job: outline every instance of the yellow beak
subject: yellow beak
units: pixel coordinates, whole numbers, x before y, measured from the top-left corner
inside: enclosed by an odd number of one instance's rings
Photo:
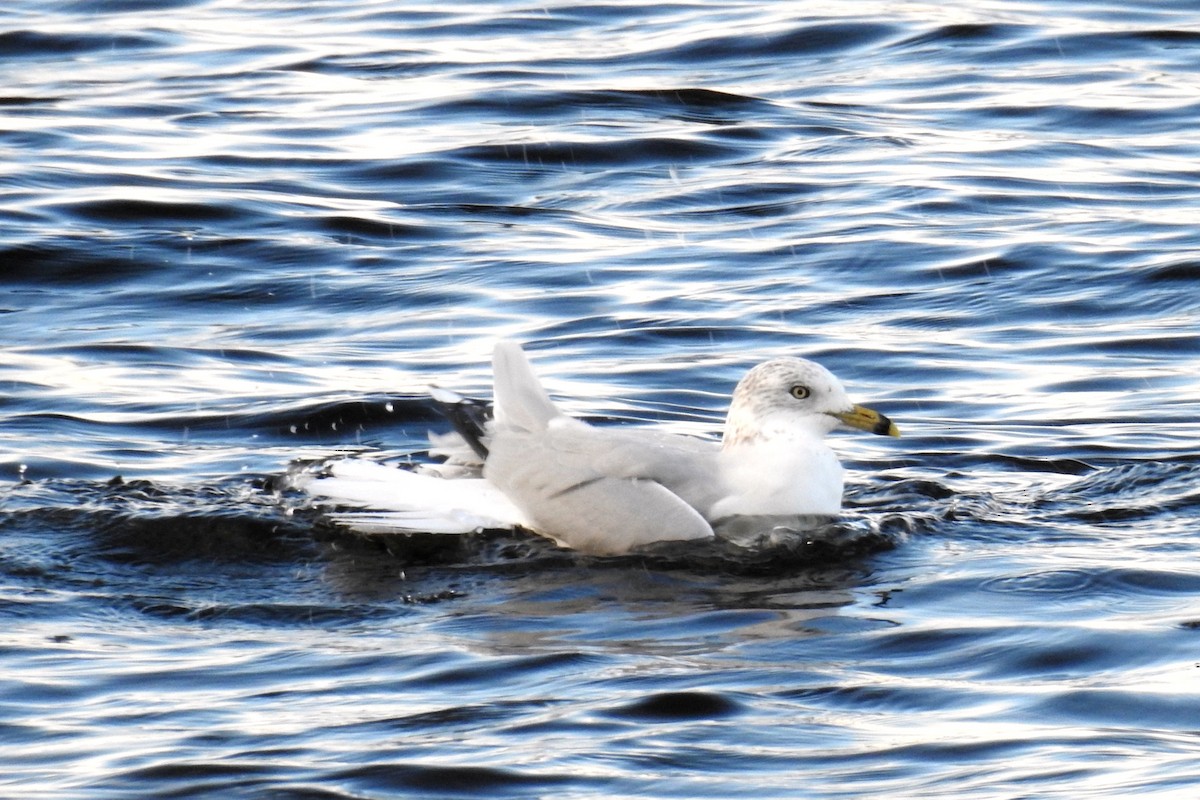
[[[832,414],[841,422],[849,427],[870,432],[875,434],[899,437],[900,433],[896,425],[885,415],[864,406],[856,405],[849,411]]]

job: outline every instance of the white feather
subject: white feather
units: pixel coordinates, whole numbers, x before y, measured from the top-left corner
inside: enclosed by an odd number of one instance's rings
[[[294,485],[313,496],[345,506],[358,506],[369,509],[372,513],[345,513],[337,515],[357,529],[385,527],[389,530],[447,533],[465,533],[483,529],[508,529],[525,525],[524,516],[500,490],[482,478],[445,479],[360,459],[348,458],[326,463],[325,475],[306,474],[293,479]]]

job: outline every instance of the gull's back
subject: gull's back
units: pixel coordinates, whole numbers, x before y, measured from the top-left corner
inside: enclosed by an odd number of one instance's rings
[[[518,345],[504,341],[496,346],[494,359],[496,415],[484,477],[503,491],[524,513],[535,530],[573,548],[592,553],[622,553],[647,542],[708,538],[714,534],[701,511],[715,501],[718,447],[715,443],[662,433],[600,429],[563,415],[551,402]]]

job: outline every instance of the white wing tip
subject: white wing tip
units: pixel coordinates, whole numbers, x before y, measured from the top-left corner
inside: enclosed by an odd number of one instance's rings
[[[388,466],[361,459],[348,458],[327,463],[324,472],[293,483],[297,488],[307,493],[317,505],[361,508],[361,512],[335,512],[335,521],[343,521],[360,531],[366,524],[399,532],[466,533],[481,529],[510,529],[524,525],[523,515],[501,491],[482,478],[449,479]]]
[[[448,404],[454,404],[462,401],[465,399],[462,395],[435,385],[431,385],[427,387],[428,393],[435,401]]]

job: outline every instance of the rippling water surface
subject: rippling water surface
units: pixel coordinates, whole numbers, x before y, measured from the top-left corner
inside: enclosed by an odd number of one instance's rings
[[[1200,14],[1181,3],[979,2],[964,8],[912,3],[465,3],[86,0],[50,5],[18,0],[0,11],[0,787],[19,797],[696,797],[1193,798],[1200,783],[1200,473],[1197,375],[1200,371]],[[355,539],[276,487],[290,462],[347,451],[418,460],[438,417],[421,395],[430,382],[486,396],[490,345],[498,336],[520,339],[563,406],[598,423],[717,432],[729,389],[747,366],[779,352],[815,357],[900,423],[905,438],[835,437],[850,472],[842,543],[744,560],[669,549],[621,559],[581,558],[524,535]]]

